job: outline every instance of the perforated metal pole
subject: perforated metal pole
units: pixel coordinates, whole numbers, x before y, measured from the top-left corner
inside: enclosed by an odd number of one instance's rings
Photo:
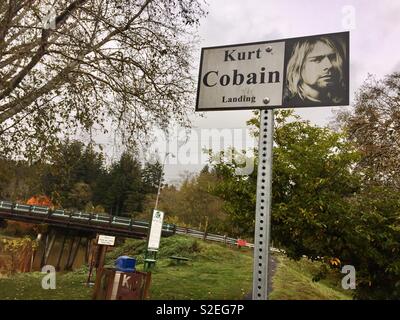
[[[260,125],[259,148],[259,156],[257,182],[256,215],[255,223],[254,246],[253,286],[253,291],[252,300],[264,300],[268,299],[268,271],[270,232],[270,223],[272,192],[272,165],[273,131],[273,110],[261,110]]]

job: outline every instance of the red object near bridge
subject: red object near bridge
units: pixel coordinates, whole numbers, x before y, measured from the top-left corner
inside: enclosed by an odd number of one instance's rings
[[[243,239],[238,239],[237,241],[237,245],[238,247],[242,247],[247,246],[247,241]]]

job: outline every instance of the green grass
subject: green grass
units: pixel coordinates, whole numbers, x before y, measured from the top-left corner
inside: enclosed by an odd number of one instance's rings
[[[337,272],[332,271],[328,273],[326,278],[317,282],[312,280],[321,268],[322,264],[318,262],[314,262],[304,259],[298,261],[294,261],[281,254],[276,255],[278,262],[278,267],[273,282],[273,290],[270,296],[270,300],[352,300],[351,293],[341,288],[341,277],[344,276]]]
[[[0,278],[0,300],[82,300],[91,299],[92,289],[85,286],[87,275],[86,270],[82,269],[74,272],[57,274],[56,279],[56,290],[49,289],[47,290],[43,289],[41,284],[42,280],[45,275],[39,272],[25,273],[21,273],[8,278]]]
[[[252,257],[249,255],[236,252],[230,256],[224,255],[219,261],[213,260],[198,259],[187,263],[182,263],[176,266],[173,262],[162,259],[158,261],[152,275],[151,299],[179,299],[184,300],[195,299],[243,299],[244,295],[251,291],[252,279],[252,269],[251,271]]]
[[[196,300],[205,299],[241,299],[252,291],[252,249],[241,249],[203,241],[183,236],[174,236],[162,239],[156,265],[152,272],[152,281],[150,289],[150,296],[151,300],[168,299]],[[343,290],[339,289],[338,275],[330,276],[326,279],[319,282],[313,282],[312,278],[320,267],[317,263],[304,260],[295,262],[279,254],[277,271],[274,278],[273,291],[269,298],[277,300],[294,299],[351,299],[348,293]],[[9,278],[0,278],[0,299],[91,299],[92,289],[85,286],[88,272],[86,267],[74,272],[66,273],[57,273],[56,290],[44,290],[41,286],[41,280],[45,275],[38,272],[15,275]],[[145,242],[140,240],[127,240],[124,245],[115,248],[107,257],[107,263],[112,264],[115,258],[121,255],[129,255],[137,258],[137,270],[142,271]],[[191,261],[178,263],[169,259],[173,255],[188,257]]]
[[[150,290],[150,297],[155,300],[162,299],[198,300],[203,299],[241,299],[251,291],[252,281],[252,251],[248,249],[241,249],[203,241],[183,236],[176,236],[162,239],[156,265],[152,272],[152,282]],[[136,240],[128,240],[125,245],[119,248],[109,255],[109,262],[119,255],[130,255],[138,258],[137,270],[142,270],[145,245]],[[174,255],[188,257],[191,261],[177,263],[168,258]]]

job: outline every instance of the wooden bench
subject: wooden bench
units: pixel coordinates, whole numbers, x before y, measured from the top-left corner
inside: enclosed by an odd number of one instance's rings
[[[177,262],[177,264],[181,264],[179,263],[184,262],[190,261],[190,259],[186,257],[176,256],[170,256],[169,258],[172,260]]]

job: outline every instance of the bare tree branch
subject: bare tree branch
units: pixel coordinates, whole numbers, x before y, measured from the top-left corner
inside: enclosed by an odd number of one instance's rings
[[[156,126],[164,128],[173,120],[187,125],[187,111],[193,100],[194,84],[190,64],[192,50],[193,32],[201,16],[205,13],[199,0],[60,0],[14,1],[20,6],[18,12],[9,6],[10,2],[0,4],[0,20],[8,23],[0,27],[4,40],[0,45],[0,146],[9,146],[20,141],[39,139],[41,144],[29,143],[30,153],[36,144],[43,147],[53,139],[59,139],[62,135],[55,137],[54,132],[70,135],[79,128],[89,130],[94,124],[103,128],[108,122],[104,119],[110,119],[122,138],[131,143],[138,136]],[[42,23],[47,7],[54,4],[55,28],[44,29]],[[45,114],[32,106],[47,104]],[[45,124],[59,129],[45,130]],[[24,142],[19,149],[27,148]]]

